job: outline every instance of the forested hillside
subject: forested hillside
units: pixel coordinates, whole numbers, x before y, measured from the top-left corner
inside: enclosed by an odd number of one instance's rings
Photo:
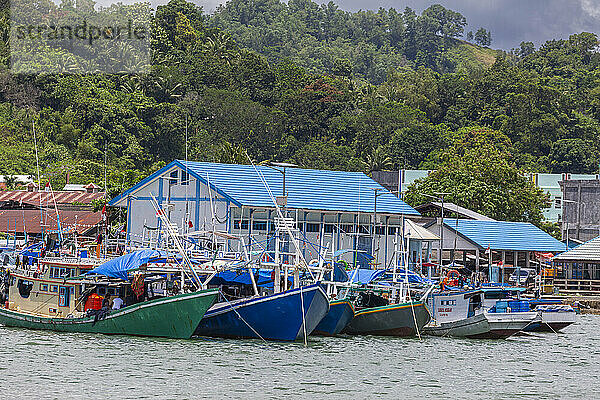
[[[332,4],[321,6],[306,0],[290,0],[287,5],[276,0],[232,1],[211,16],[185,0],[174,0],[157,8],[152,27],[152,64],[149,74],[81,74],[73,69],[60,74],[12,75],[5,68],[0,77],[0,127],[2,134],[0,174],[24,174],[36,172],[32,128],[35,120],[43,178],[63,183],[68,169],[72,182],[102,181],[105,152],[107,153],[110,192],[115,193],[162,164],[185,156],[185,131],[188,124],[189,159],[247,163],[246,152],[256,161],[271,160],[292,161],[304,167],[370,171],[376,169],[435,167],[461,156],[463,137],[482,132],[497,139],[495,146],[507,166],[533,171],[572,172],[597,172],[600,146],[600,58],[597,35],[585,32],[563,40],[553,40],[536,49],[525,38],[521,48],[507,54],[460,41],[466,21],[459,13],[435,6],[418,15],[409,10],[345,13]],[[83,1],[58,5],[41,0],[36,7],[63,15],[77,14]],[[480,157],[485,158],[488,150],[482,146]],[[0,22],[8,29],[6,13]],[[123,12],[132,6],[119,5]]]

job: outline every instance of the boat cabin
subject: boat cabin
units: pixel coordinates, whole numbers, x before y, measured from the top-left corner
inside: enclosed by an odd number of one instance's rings
[[[438,324],[457,321],[471,317],[482,310],[482,304],[483,292],[479,290],[474,291],[462,292],[452,292],[436,293],[429,296],[427,303],[434,321]]]
[[[76,300],[81,297],[84,286],[72,279],[81,275],[93,268],[96,264],[92,260],[78,259],[50,258],[41,260],[37,265],[28,265],[10,270],[8,280],[8,300],[5,305],[8,309],[21,312],[54,317],[65,317],[76,311],[84,312],[84,304]]]

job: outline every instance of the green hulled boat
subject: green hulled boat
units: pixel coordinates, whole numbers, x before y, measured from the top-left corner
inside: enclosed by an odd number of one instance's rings
[[[38,315],[1,308],[0,313],[0,323],[6,326],[55,331],[130,335],[175,338],[190,338],[198,325],[204,314],[213,303],[219,289],[208,289],[201,291],[162,298],[135,304],[119,310],[111,310],[105,315],[74,318],[61,318]]]
[[[40,260],[40,265],[36,270],[28,269],[12,270],[8,272],[8,298],[0,310],[0,323],[6,326],[66,332],[75,332],[148,336],[172,338],[190,338],[207,310],[214,303],[219,289],[208,289],[182,294],[157,296],[148,300],[146,294],[134,301],[128,301],[125,307],[113,310],[110,304],[90,310],[85,300],[91,293],[130,299],[132,291],[131,283],[127,282],[118,283],[113,280],[91,281],[74,278],[93,267],[77,260]],[[149,283],[141,282],[144,292]]]

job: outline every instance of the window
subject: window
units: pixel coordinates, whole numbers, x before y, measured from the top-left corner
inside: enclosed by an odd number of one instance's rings
[[[51,285],[50,288],[50,292],[55,293],[59,292],[58,291],[58,286],[56,285]]]
[[[17,285],[19,293],[23,298],[28,298],[30,294],[33,287],[33,282],[27,280],[19,279]]]
[[[40,291],[44,291],[47,292],[48,290],[48,284],[40,284]]]
[[[349,224],[346,224],[341,226],[341,230],[345,233],[350,233],[354,232],[354,226]]]
[[[174,185],[177,184],[178,174],[178,170],[174,170],[176,171],[171,172],[169,176],[170,176],[169,183],[170,185]]]
[[[247,230],[249,225],[249,222],[246,220],[235,220],[234,223],[234,228],[237,229]]]
[[[306,226],[306,232],[318,232],[320,231],[320,227],[319,224],[315,223],[307,223]]]
[[[327,233],[333,233],[335,230],[335,226],[332,224],[325,224],[324,228],[324,232]]]
[[[375,233],[378,235],[385,235],[385,227],[381,226],[377,226],[375,230]]]
[[[182,171],[181,176],[181,185],[189,185],[189,173],[185,172],[187,171]]]
[[[267,222],[257,221],[253,221],[253,230],[255,230],[266,231],[267,227]]]
[[[396,227],[389,227],[388,230],[388,235],[395,235],[396,233]]]

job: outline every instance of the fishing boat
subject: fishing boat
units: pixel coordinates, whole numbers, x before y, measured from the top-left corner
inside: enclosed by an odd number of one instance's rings
[[[506,338],[512,336],[536,321],[538,313],[530,312],[525,308],[519,308],[520,302],[514,309],[510,310],[504,306],[508,301],[497,300],[495,305],[486,310],[483,303],[484,293],[480,290],[461,291],[438,292],[428,296],[428,305],[432,313],[432,321],[424,327],[424,333],[429,335],[474,338]]]
[[[352,303],[349,299],[343,299],[339,300],[331,300],[329,306],[329,311],[317,326],[312,333],[312,335],[327,336],[334,336],[342,332],[354,317],[355,312]]]
[[[357,308],[355,315],[343,332],[354,335],[364,335],[395,336],[404,337],[417,335],[427,323],[430,319],[430,315],[423,301],[410,301],[402,303],[386,305],[378,307],[373,307]]]
[[[525,328],[524,331],[529,332],[557,332],[576,322],[576,311],[572,306],[563,304],[560,300],[541,299],[529,300],[530,309],[538,313],[539,321]]]
[[[313,331],[329,311],[329,303],[324,291],[319,284],[313,284],[262,296],[254,296],[231,301],[226,299],[216,304],[209,309],[198,325],[195,334],[201,336],[232,338],[251,338],[280,341],[292,341],[304,339]]]
[[[0,312],[0,323],[6,326],[65,332],[93,333],[180,338],[190,338],[205,312],[215,301],[218,290],[208,289],[149,298],[146,294],[135,296],[137,289],[145,292],[148,284],[142,273],[138,273],[137,288],[127,278],[127,272],[139,268],[159,252],[147,250],[126,255],[99,265],[85,259],[48,258],[39,260],[37,266],[25,266],[7,271],[8,277],[8,298]],[[102,299],[101,294],[106,298],[111,295],[121,299],[126,298],[124,307],[113,308],[96,306],[89,298]],[[154,280],[153,285],[158,282],[159,278]]]

